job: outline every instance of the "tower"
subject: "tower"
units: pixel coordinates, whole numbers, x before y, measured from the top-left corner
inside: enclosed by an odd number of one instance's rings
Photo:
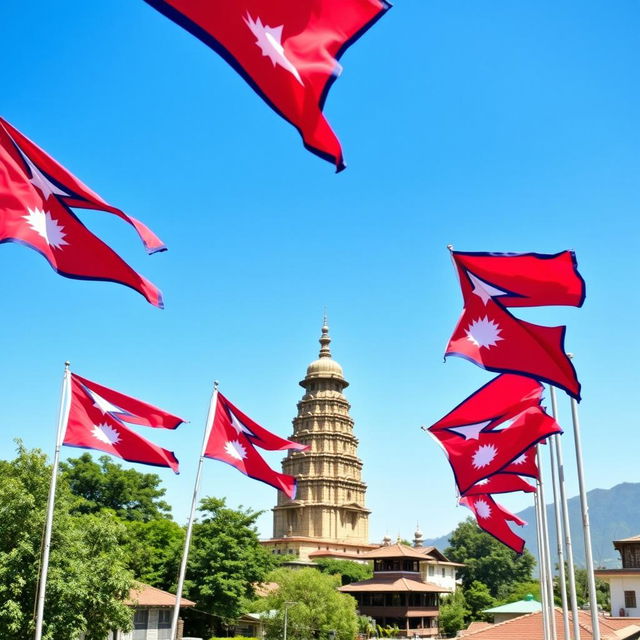
[[[283,472],[295,476],[298,482],[297,496],[292,501],[280,491],[274,511],[274,526],[273,539],[263,542],[277,553],[294,553],[303,561],[319,555],[357,555],[374,547],[368,544],[368,517],[370,512],[365,506],[366,484],[361,480],[362,462],[357,455],[358,441],[353,432],[354,422],[349,413],[350,406],[343,392],[349,383],[344,378],[342,367],[332,358],[328,325],[325,318],[321,333],[319,358],[308,365],[304,379],[299,383],[305,391],[297,406],[297,415],[293,420],[293,440],[311,446],[306,452],[290,451],[282,464]]]

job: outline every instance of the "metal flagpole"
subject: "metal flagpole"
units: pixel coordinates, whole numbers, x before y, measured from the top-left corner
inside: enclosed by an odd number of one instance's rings
[[[182,595],[191,540],[194,519],[202,472],[202,468],[207,444],[214,420],[217,403],[218,389],[218,381],[215,381],[208,411],[201,452],[198,464],[194,486],[190,513],[186,533],[184,548],[180,566],[176,597],[172,618],[170,640],[177,640],[177,631],[180,609],[180,603]]]
[[[537,489],[534,497],[534,501],[536,517],[536,526],[538,553],[539,562],[538,560],[540,579],[540,590],[541,598],[543,623],[544,639],[550,640],[550,632],[547,603],[548,593],[544,586],[544,575],[546,570],[543,558],[544,551],[543,550],[541,526],[539,492]]]
[[[583,526],[586,565],[592,627],[592,632],[593,640],[600,640],[600,633],[596,593],[593,558],[590,531],[588,504],[584,479],[583,461],[577,401],[571,397],[571,408],[574,434],[576,461]]]
[[[549,440],[549,455],[551,463],[551,481],[553,485],[553,502],[556,525],[556,540],[558,547],[558,576],[560,592],[560,597],[562,601],[562,624],[566,640],[571,639],[571,634],[569,628],[569,602],[567,596],[567,582],[564,552],[564,526],[562,518],[562,507],[560,501],[560,492],[558,486],[558,468],[556,452],[556,440],[560,439],[560,435],[554,435]],[[549,391],[551,398],[551,414],[556,422],[558,418],[558,409],[555,389],[549,384]]]
[[[52,473],[48,498],[39,583],[38,589],[34,640],[41,640],[42,636],[45,599],[49,561],[56,490],[59,465],[60,451],[69,415],[70,405],[69,389],[70,373],[68,360],[65,364],[61,393],[55,448],[52,469]]]
[[[556,437],[552,443],[555,449],[556,458],[558,467],[558,477],[561,501],[563,523],[563,527],[565,539],[569,592],[572,614],[572,621],[574,640],[580,640],[581,634],[579,620],[579,613],[575,580],[575,572],[568,504],[564,471],[562,442],[560,437]],[[555,403],[555,389],[552,388],[551,398],[553,403]]]
[[[539,482],[538,486],[539,492],[540,520],[541,524],[542,540],[544,551],[545,577],[546,579],[544,586],[547,593],[547,601],[549,625],[551,636],[553,640],[557,640],[557,633],[555,615],[555,606],[553,586],[553,573],[551,567],[551,559],[548,528],[546,505],[544,490],[544,477],[540,445],[537,445],[537,450],[539,473]]]

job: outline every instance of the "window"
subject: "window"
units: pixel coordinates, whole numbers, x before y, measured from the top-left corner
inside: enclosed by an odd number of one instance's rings
[[[446,575],[446,569],[443,567],[441,571],[442,571],[442,577],[444,578]]]
[[[135,629],[146,629],[148,625],[148,621],[149,613],[148,609],[137,609],[134,614],[134,621],[133,619]]]
[[[431,566],[429,566],[429,574],[430,576],[434,576],[435,574],[435,567]]]
[[[632,590],[628,591],[624,591],[625,604],[625,608],[636,608],[637,604],[636,603],[636,592]]]
[[[172,613],[172,609],[162,609],[157,613],[159,613],[158,622],[158,629],[170,629],[171,627]]]

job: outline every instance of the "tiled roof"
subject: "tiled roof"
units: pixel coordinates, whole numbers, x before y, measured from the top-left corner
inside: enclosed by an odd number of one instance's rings
[[[514,618],[510,620],[475,630],[469,630],[463,634],[464,639],[475,640],[544,640],[542,613],[537,612]],[[624,640],[628,638],[636,638],[640,631],[639,620],[635,618],[614,618],[599,616],[601,640]],[[586,611],[579,611],[579,621],[581,633],[581,640],[593,640],[590,613]],[[559,607],[555,611],[557,635],[558,640],[565,640],[562,618],[562,611]]]
[[[459,632],[459,636],[461,637],[473,632],[493,626],[492,623],[481,621],[474,621],[469,624],[467,629]]]
[[[613,541],[614,546],[615,545],[619,543],[631,543],[633,542],[640,543],[640,534],[635,536],[634,536],[623,539]]]
[[[395,577],[383,578],[375,577],[361,582],[353,583],[343,586],[339,590],[346,593],[363,592],[418,592],[441,593],[450,593],[449,589],[433,584],[410,579],[410,578]]]
[[[394,558],[404,557],[425,560],[425,553],[421,552],[416,549],[400,543],[396,543],[396,544],[383,546],[360,555],[361,559],[371,559]]]
[[[151,586],[143,583],[137,583],[130,591],[129,597],[127,604],[134,606],[147,606],[172,607],[175,605],[176,595]],[[196,603],[181,597],[180,607],[188,607],[195,606]]]
[[[259,597],[265,597],[275,591],[279,588],[279,584],[275,582],[262,582],[254,585],[255,594]]]

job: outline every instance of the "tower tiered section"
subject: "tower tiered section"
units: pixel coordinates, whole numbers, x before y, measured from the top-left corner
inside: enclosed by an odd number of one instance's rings
[[[264,542],[276,553],[287,553],[296,555],[302,563],[319,556],[356,557],[377,546],[368,544],[368,519],[370,511],[365,506],[366,485],[362,479],[362,463],[357,454],[358,440],[353,433],[354,422],[349,413],[350,406],[343,392],[348,385],[341,366],[331,356],[329,331],[326,321],[322,328],[319,358],[309,365],[305,377],[300,383],[306,392],[298,403],[297,415],[293,421],[293,440],[311,446],[307,452],[291,451],[283,462],[283,472],[295,476],[298,482],[296,499],[290,500],[280,491],[274,510],[274,534],[272,539]]]

